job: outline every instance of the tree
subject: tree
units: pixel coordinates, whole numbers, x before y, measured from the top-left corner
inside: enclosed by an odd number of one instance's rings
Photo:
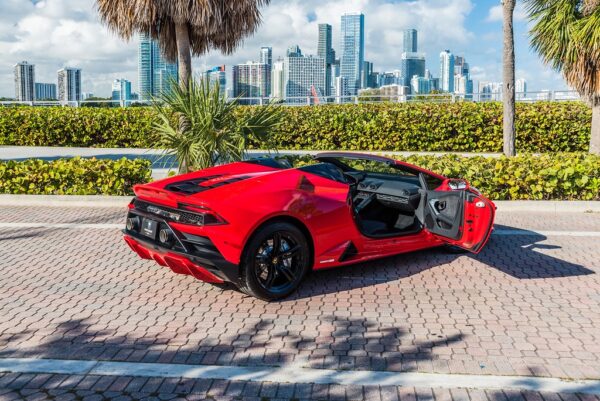
[[[281,121],[283,112],[280,106],[273,103],[258,107],[249,107],[242,113],[237,113],[238,98],[228,101],[217,83],[211,85],[209,80],[196,81],[192,78],[188,82],[188,88],[183,88],[174,81],[171,81],[169,90],[165,91],[154,103],[154,107],[157,112],[157,120],[154,127],[159,137],[156,146],[165,150],[165,155],[172,155],[178,160],[180,174],[213,166],[217,164],[243,160],[249,140],[253,139],[263,144],[268,143],[270,133]]]
[[[194,0],[95,0],[102,21],[112,30],[125,39],[129,39],[136,33],[146,33],[158,41],[164,56],[170,62],[178,61],[180,84],[182,88],[187,88],[187,84],[191,77],[191,55],[199,56],[211,49],[219,50],[226,54],[232,53],[246,36],[254,32],[261,22],[260,7],[268,4],[270,0]]]
[[[530,19],[534,24],[530,31],[532,47],[540,54],[544,62],[556,70],[561,71],[568,84],[577,90],[582,98],[589,103],[592,108],[592,123],[590,143],[590,153],[600,154],[600,0],[526,0]]]
[[[503,151],[506,156],[513,156],[516,154],[515,143],[515,63],[514,44],[513,17],[516,0],[502,0],[503,12]]]

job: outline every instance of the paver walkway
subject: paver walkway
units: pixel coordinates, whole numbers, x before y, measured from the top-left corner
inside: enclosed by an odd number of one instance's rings
[[[577,232],[581,235],[495,235],[480,256],[450,255],[438,250],[419,252],[334,270],[312,273],[296,294],[281,302],[267,303],[250,298],[230,288],[204,284],[186,276],[179,276],[151,262],[139,260],[122,241],[120,232],[113,228],[0,227],[0,358],[42,358],[242,366],[301,366],[323,369],[536,376],[578,379],[600,379],[600,243],[598,236],[582,236],[580,232],[600,231],[600,214],[511,213],[498,215],[498,229]],[[140,391],[114,390],[100,383],[119,379],[98,379],[94,384],[60,386],[42,383],[43,378],[76,379],[54,375],[34,380],[32,375],[5,374],[0,378],[1,398],[46,396],[63,391],[75,400],[87,395],[110,398],[114,394],[140,398]],[[36,222],[98,224],[123,222],[123,209],[2,207],[0,223]],[[250,396],[271,398],[375,399],[385,390],[339,386],[311,387],[310,397],[295,393],[297,385],[274,384],[275,393],[261,394],[264,384]],[[538,393],[462,392],[457,396],[452,389],[452,399],[540,399]],[[248,384],[218,381],[218,396],[241,395]],[[431,390],[400,388],[406,398],[431,399]],[[172,389],[147,391],[145,395],[187,393]],[[174,387],[196,385],[183,379]],[[155,378],[163,384],[174,380]],[[379,395],[366,396],[365,390]]]

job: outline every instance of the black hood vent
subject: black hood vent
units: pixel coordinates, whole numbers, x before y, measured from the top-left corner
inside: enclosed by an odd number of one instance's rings
[[[211,189],[237,182],[251,177],[249,176],[237,176],[226,179],[223,180],[210,185],[201,185],[202,183],[222,177],[224,175],[214,175],[175,182],[167,185],[165,189],[169,191],[186,195],[193,195]]]

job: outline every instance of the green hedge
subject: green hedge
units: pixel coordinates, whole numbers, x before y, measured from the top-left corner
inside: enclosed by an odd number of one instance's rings
[[[600,157],[582,153],[557,153],[537,156],[533,155],[522,155],[511,158],[476,157],[419,155],[404,157],[395,157],[453,178],[464,178],[490,198],[498,200],[524,199],[539,200],[600,200]],[[73,158],[75,159],[61,159],[49,162],[38,160],[0,162],[0,193],[25,194],[79,194],[130,195],[133,184],[151,181],[150,166],[148,160],[104,160]],[[308,156],[291,158],[295,165],[307,164],[312,159]]]
[[[354,150],[498,152],[502,151],[502,107],[500,103],[477,103],[467,102],[448,104],[423,103],[326,105],[317,107],[286,107],[283,124],[271,137],[277,149],[339,149]],[[0,107],[0,145],[88,146],[97,147],[152,147],[156,140],[152,132],[153,111],[149,108],[106,109],[80,108]],[[531,104],[517,103],[517,147],[520,152],[572,152],[588,150],[591,119],[591,109],[581,102],[540,102]],[[252,112],[253,107],[240,107],[238,113]],[[253,148],[265,147],[260,143],[252,143]]]
[[[82,107],[78,108],[64,107],[0,107],[0,145],[39,146],[113,147],[151,147],[154,141],[152,137],[152,123],[154,114],[151,108],[92,108]]]
[[[557,154],[529,155],[525,154],[510,158],[504,157],[467,157],[448,154],[443,156],[425,155],[415,155],[407,157],[389,156],[396,159],[403,160],[451,178],[463,178],[491,199],[500,200],[600,200],[600,157],[583,153],[555,153]],[[310,156],[291,158],[292,163],[296,165],[311,163]]]
[[[72,158],[74,159],[60,159],[52,161],[45,161],[37,159],[32,159],[24,161],[6,161],[0,162],[0,193],[11,194],[57,194],[80,195],[131,195],[133,184],[149,182],[151,178],[150,162],[142,159],[132,160],[123,159],[117,160]]]

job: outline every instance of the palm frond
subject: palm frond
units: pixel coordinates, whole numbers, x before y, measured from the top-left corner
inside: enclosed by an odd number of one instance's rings
[[[169,90],[153,101],[157,116],[154,128],[160,138],[156,146],[167,150],[163,154],[174,156],[179,163],[182,172],[205,168],[221,163],[242,160],[250,139],[268,142],[269,135],[281,121],[282,115],[281,106],[270,104],[266,106],[253,108],[251,112],[237,113],[237,100],[228,101],[218,83],[212,84],[207,80],[199,80],[191,79],[187,88],[182,88],[173,80],[169,85]]]

